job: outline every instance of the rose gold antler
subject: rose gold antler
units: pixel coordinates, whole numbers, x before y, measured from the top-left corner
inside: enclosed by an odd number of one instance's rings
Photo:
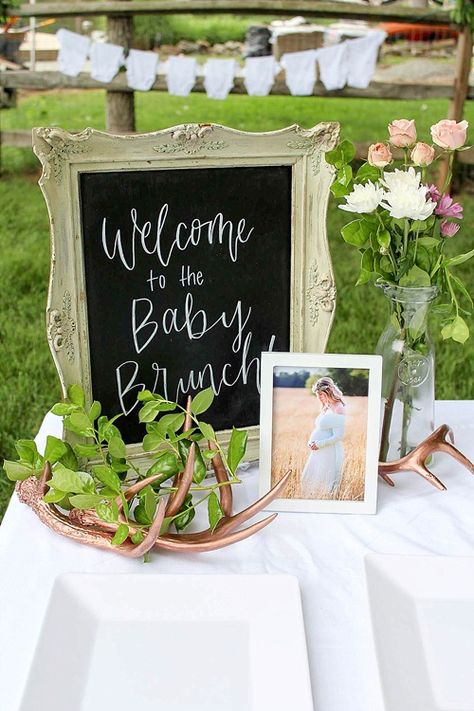
[[[474,475],[474,464],[466,457],[453,445],[454,439],[453,433],[451,429],[447,424],[442,425],[423,441],[413,450],[402,458],[391,462],[379,462],[378,469],[379,474],[390,486],[394,486],[394,481],[387,475],[401,471],[413,471],[417,473],[439,490],[446,490],[446,486],[426,467],[426,459],[435,452],[445,452],[462,464]],[[448,436],[451,442],[447,441]]]
[[[119,512],[118,523],[108,523],[99,518],[94,509],[81,510],[75,509],[65,516],[54,504],[47,504],[43,499],[51,473],[50,463],[46,462],[42,476],[38,481],[34,476],[17,484],[17,490],[20,500],[29,505],[39,517],[51,530],[85,544],[116,552],[129,557],[140,557],[153,547],[178,552],[203,552],[217,549],[245,539],[263,528],[275,519],[277,514],[273,514],[243,529],[236,530],[263,509],[284,490],[291,472],[287,472],[280,482],[263,497],[239,513],[232,516],[232,491],[225,467],[216,444],[209,441],[209,448],[216,452],[211,462],[217,482],[223,485],[219,487],[221,508],[224,515],[213,530],[209,528],[200,532],[186,534],[160,533],[165,517],[171,518],[179,513],[193,480],[196,444],[192,441],[188,454],[184,471],[176,476],[173,485],[173,492],[169,495],[167,503],[161,499],[154,519],[141,543],[136,546],[128,539],[140,530],[124,517],[122,496],[117,497],[116,502]],[[146,478],[134,484],[123,492],[125,500],[130,501],[139,491],[161,478],[158,474]],[[120,523],[126,523],[129,528],[129,538],[119,546],[110,543]],[[191,413],[191,398],[188,399],[183,431],[189,430],[192,424]]]

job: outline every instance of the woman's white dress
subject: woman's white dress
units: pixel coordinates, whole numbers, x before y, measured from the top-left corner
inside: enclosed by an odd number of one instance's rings
[[[314,426],[308,444],[315,443],[319,449],[311,450],[301,477],[302,493],[308,495],[312,492],[321,491],[333,493],[339,484],[342,472],[342,466],[344,458],[344,452],[343,441],[345,429],[345,414],[338,414],[327,408],[315,420]]]

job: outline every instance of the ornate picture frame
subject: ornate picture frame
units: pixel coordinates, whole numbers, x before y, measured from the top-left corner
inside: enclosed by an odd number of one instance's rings
[[[51,230],[51,270],[46,314],[48,343],[59,375],[63,394],[71,383],[80,383],[84,388],[89,402],[93,401],[84,261],[81,232],[81,214],[79,182],[81,173],[175,169],[197,167],[207,168],[269,166],[291,166],[291,217],[290,350],[301,352],[324,352],[335,311],[336,292],[326,233],[326,214],[333,168],[324,161],[324,154],[336,145],[339,133],[338,123],[321,123],[310,129],[294,125],[274,132],[248,133],[213,124],[186,124],[148,134],[115,136],[89,128],[75,135],[58,128],[33,128],[33,149],[44,168],[39,182],[48,208]],[[249,428],[248,460],[258,458],[259,426]],[[130,456],[145,457],[138,443],[128,446]],[[224,430],[221,434],[224,445],[230,433]]]

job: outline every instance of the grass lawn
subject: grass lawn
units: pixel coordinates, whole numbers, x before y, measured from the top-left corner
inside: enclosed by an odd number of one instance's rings
[[[46,343],[44,316],[49,267],[49,229],[47,213],[37,182],[39,173],[36,159],[29,150],[4,148],[2,153],[3,173],[0,183],[0,201],[2,218],[0,228],[0,362],[1,366],[0,393],[0,458],[14,456],[13,443],[17,438],[34,436],[45,412],[59,395],[59,385]],[[341,122],[344,136],[354,140],[385,140],[387,122],[396,117],[416,118],[420,134],[426,136],[429,125],[447,114],[447,101],[390,101],[279,97],[258,98],[243,96],[229,96],[225,102],[210,101],[205,95],[194,94],[184,99],[157,92],[137,95],[137,129],[144,132],[186,122],[215,122],[246,130],[274,130],[296,122],[308,128],[319,121],[335,120]],[[373,287],[353,287],[358,268],[357,252],[343,243],[338,231],[348,217],[332,204],[328,217],[328,231],[338,290],[338,307],[329,347],[332,352],[372,352],[384,323],[386,308],[383,296]],[[58,125],[70,130],[78,130],[88,126],[104,129],[104,91],[54,91],[46,93],[32,93],[21,98],[18,108],[2,111],[2,130]],[[438,344],[437,365],[437,397],[466,399],[474,396],[474,345]],[[459,252],[471,249],[474,230],[474,207],[468,193],[459,196],[465,207],[464,227],[452,243]],[[0,519],[10,494],[12,486],[0,475]],[[458,272],[468,283],[472,283],[473,265],[469,262],[458,268]],[[466,118],[474,121],[474,108],[471,101]]]

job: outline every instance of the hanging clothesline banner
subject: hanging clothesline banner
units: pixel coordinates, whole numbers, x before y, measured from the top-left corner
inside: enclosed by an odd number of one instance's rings
[[[156,52],[131,49],[126,58],[123,47],[103,42],[91,42],[88,38],[61,28],[57,34],[60,45],[58,63],[60,72],[71,77],[77,77],[89,58],[91,78],[102,83],[110,83],[122,67],[126,67],[126,78],[128,87],[133,90],[147,91],[153,88],[157,78],[164,77],[169,94],[179,96],[188,96],[198,80],[203,80],[205,90],[209,98],[224,100],[234,86],[234,79],[243,78],[244,87],[249,95],[264,96],[269,94],[280,71],[284,69],[286,85],[293,96],[312,96],[318,77],[327,91],[339,90],[346,86],[363,89],[367,88],[373,76],[380,47],[387,35],[381,31],[374,31],[363,37],[349,40],[325,48],[284,54],[279,63],[272,56],[247,58],[242,69],[235,59],[209,59],[201,66],[193,57],[173,56],[162,62]]]

